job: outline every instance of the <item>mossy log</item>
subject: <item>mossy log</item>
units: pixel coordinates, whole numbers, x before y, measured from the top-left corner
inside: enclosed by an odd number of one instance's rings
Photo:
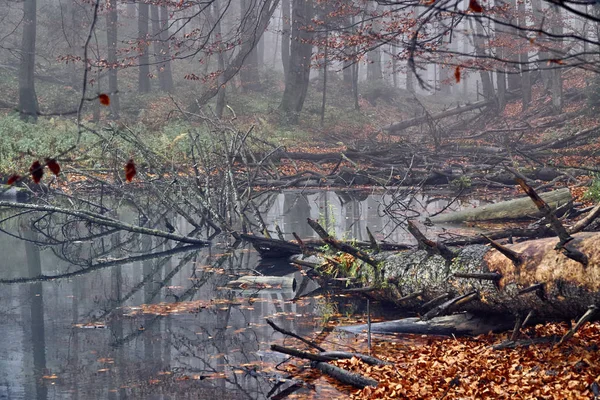
[[[392,253],[382,253],[377,255],[383,280],[382,289],[369,292],[369,296],[395,303],[402,308],[416,310],[422,315],[428,314],[431,318],[457,311],[467,311],[480,314],[526,314],[533,310],[539,319],[568,319],[575,318],[585,313],[590,305],[600,303],[600,232],[574,234],[569,246],[585,254],[589,260],[586,266],[566,256],[555,248],[558,242],[557,237],[534,240],[503,246],[519,254],[519,262],[512,261],[500,251],[485,245],[469,245],[459,250],[452,261],[448,261],[441,256],[422,250],[414,250]],[[366,285],[371,285],[377,277],[372,268],[365,267],[361,269]]]
[[[478,221],[525,218],[535,216],[540,216],[541,214],[529,197],[521,198],[487,205],[480,207],[442,214],[429,218],[433,223],[442,223],[472,221]],[[551,208],[555,209],[572,201],[572,197],[568,188],[565,188],[545,193],[540,195]]]

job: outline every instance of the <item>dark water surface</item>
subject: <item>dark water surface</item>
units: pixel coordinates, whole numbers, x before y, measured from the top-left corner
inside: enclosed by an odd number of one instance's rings
[[[314,336],[322,330],[324,317],[336,311],[350,313],[356,308],[333,307],[322,299],[306,298],[296,302],[289,301],[299,294],[292,289],[246,290],[228,290],[225,284],[238,276],[261,274],[294,277],[304,293],[316,288],[314,281],[301,286],[304,275],[286,263],[261,262],[252,248],[242,248],[227,252],[227,237],[215,241],[212,247],[162,257],[103,267],[102,263],[120,258],[169,250],[175,245],[158,239],[122,233],[91,241],[65,243],[54,246],[41,246],[0,233],[0,279],[54,275],[82,271],[76,276],[44,282],[0,284],[0,399],[196,399],[200,398],[263,399],[286,373],[274,367],[285,358],[268,350],[271,343],[282,343],[283,337],[265,324],[265,317],[273,318],[280,326],[304,336]],[[319,219],[340,237],[366,238],[366,225],[381,239],[397,242],[410,242],[411,238],[382,212],[386,199],[376,195],[352,195],[330,192],[307,194],[287,192],[276,196],[267,208],[267,223],[272,227],[276,224],[286,233],[295,231],[302,237],[314,236],[305,221],[307,217]],[[6,232],[25,236],[34,242],[42,239],[30,226],[31,215],[2,225]],[[444,207],[448,200],[429,201],[421,195],[410,208],[424,216]],[[185,234],[191,229],[184,220],[172,221],[178,232]],[[138,215],[125,209],[119,212],[122,219],[135,222]],[[340,340],[340,333],[333,332],[327,340]],[[316,385],[312,396],[319,399],[321,387]],[[94,270],[88,269],[90,263],[101,267]]]

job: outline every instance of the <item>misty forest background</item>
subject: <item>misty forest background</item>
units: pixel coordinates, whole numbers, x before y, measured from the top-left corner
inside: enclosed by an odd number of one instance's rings
[[[575,106],[590,119],[598,98],[598,73],[599,16],[596,2],[502,1],[432,1],[240,0],[127,2],[107,1],[2,0],[0,18],[0,174],[25,173],[33,157],[53,157],[77,145],[91,165],[103,164],[107,158],[94,147],[99,135],[121,141],[126,130],[172,160],[186,160],[185,132],[192,125],[202,124],[205,118],[235,118],[239,127],[254,125],[255,134],[295,145],[316,138],[346,144],[359,137],[382,138],[394,132],[391,123],[483,100],[494,117],[519,114],[542,103],[550,105],[554,115],[574,111],[568,102],[583,100]],[[115,155],[124,160],[139,155],[139,149],[125,138]],[[104,108],[97,99],[101,93],[110,96],[110,105]],[[439,144],[436,135],[424,138]]]

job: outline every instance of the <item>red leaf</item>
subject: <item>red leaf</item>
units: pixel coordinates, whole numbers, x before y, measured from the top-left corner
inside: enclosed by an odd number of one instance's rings
[[[14,174],[8,178],[7,185],[12,185],[17,182],[17,181],[21,179],[20,175]]]
[[[469,0],[469,9],[473,11],[478,13],[483,12],[483,7],[476,1],[478,0]]]
[[[32,178],[35,183],[39,183],[44,173],[43,168],[44,168],[40,163],[40,162],[36,160],[31,165],[29,169]]]
[[[137,173],[135,164],[133,160],[134,159],[130,159],[125,166],[125,177],[128,182],[131,182]]]
[[[548,65],[553,64],[563,65],[565,64],[564,60],[558,59],[552,59],[548,60]]]
[[[454,73],[454,76],[457,83],[459,83],[461,79],[461,71],[460,66],[456,66]]]
[[[98,97],[101,104],[105,106],[109,106],[110,104],[110,97],[106,94],[100,94]]]
[[[45,159],[46,163],[46,164],[49,169],[54,175],[58,176],[61,170],[60,166],[55,159],[47,159],[49,158]]]

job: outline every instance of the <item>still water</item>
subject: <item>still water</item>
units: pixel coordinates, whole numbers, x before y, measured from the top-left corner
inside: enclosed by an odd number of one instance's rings
[[[264,318],[272,318],[278,325],[304,336],[313,336],[322,331],[324,317],[333,310],[323,299],[307,297],[297,301],[291,299],[318,287],[296,269],[285,262],[261,261],[253,249],[246,247],[228,251],[228,238],[217,239],[211,247],[123,263],[114,260],[171,250],[175,245],[156,238],[120,233],[97,239],[40,246],[41,233],[31,228],[32,215],[1,224],[0,241],[0,280],[69,274],[56,280],[0,284],[0,399],[197,399],[217,396],[221,399],[263,399],[281,390],[270,393],[276,383],[289,376],[277,365],[286,358],[269,351],[269,344],[283,342],[284,337],[267,326]],[[295,231],[301,238],[315,235],[305,222],[307,217],[319,219],[340,237],[366,238],[367,225],[381,239],[393,242],[410,242],[411,238],[393,223],[394,214],[381,211],[390,200],[378,195],[327,192],[313,193],[286,192],[274,196],[265,206],[266,223],[273,229],[276,223],[286,234]],[[239,276],[258,274],[296,277],[296,288],[259,290],[227,289],[227,283]],[[442,209],[449,201],[421,196],[409,208],[423,217]],[[325,341],[350,344],[358,341],[333,331]],[[296,394],[322,398],[323,385],[299,390]],[[349,313],[360,311],[354,303],[334,305],[333,311]],[[172,221],[177,231],[184,234],[191,230],[184,219]],[[119,212],[121,219],[135,222],[137,215],[125,208]],[[31,241],[21,240],[10,235],[17,234]]]

